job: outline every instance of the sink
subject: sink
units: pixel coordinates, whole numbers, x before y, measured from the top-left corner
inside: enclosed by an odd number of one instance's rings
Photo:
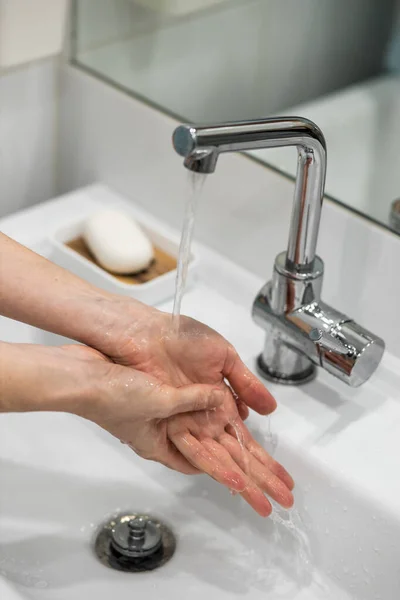
[[[249,426],[257,439],[289,469],[296,481],[294,510],[286,511],[276,507],[270,519],[261,519],[242,501],[205,476],[187,477],[138,458],[133,452],[93,424],[70,415],[46,413],[0,415],[0,597],[4,600],[26,599],[77,600],[137,597],[172,600],[186,596],[194,600],[212,599],[369,600],[395,600],[400,594],[400,574],[396,558],[400,545],[400,527],[398,459],[400,451],[400,359],[387,353],[375,376],[361,388],[353,390],[321,371],[316,381],[298,388],[269,385],[280,405],[273,417],[250,416]],[[195,250],[200,259],[197,278],[184,297],[183,312],[208,323],[228,338],[253,370],[265,334],[251,320],[250,305],[263,281],[200,244]],[[177,549],[172,559],[160,569],[145,573],[122,573],[103,566],[93,553],[93,541],[100,524],[118,511],[143,511],[157,516],[169,526],[177,538]],[[50,255],[49,234],[65,217],[74,215],[74,198],[66,197],[21,214],[1,228],[42,254]],[[2,339],[10,341],[56,344],[64,339],[1,317]],[[90,211],[102,201],[89,193],[79,199],[80,215]],[[129,203],[126,208],[152,220],[145,212]],[[166,311],[172,309],[171,299],[159,307]],[[47,226],[34,227],[35,218]]]

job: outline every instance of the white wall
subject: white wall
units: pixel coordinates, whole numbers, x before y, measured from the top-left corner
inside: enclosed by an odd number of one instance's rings
[[[0,0],[0,68],[6,68],[57,54],[61,51],[64,36],[67,5],[67,0]]]
[[[0,79],[0,217],[54,196],[55,191],[56,125],[57,108],[56,104],[58,80],[57,74],[58,60],[49,59],[1,74]]]
[[[58,58],[49,58],[61,53],[64,36],[67,0],[0,0],[0,217],[56,195],[56,163],[58,83],[59,63]]]

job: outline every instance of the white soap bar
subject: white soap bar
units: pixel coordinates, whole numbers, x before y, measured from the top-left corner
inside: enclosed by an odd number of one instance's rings
[[[86,243],[96,259],[103,268],[111,272],[119,274],[137,273],[147,268],[153,259],[154,251],[151,242],[136,222],[130,217],[124,213],[116,210],[103,210],[90,217],[85,226],[83,235]]]

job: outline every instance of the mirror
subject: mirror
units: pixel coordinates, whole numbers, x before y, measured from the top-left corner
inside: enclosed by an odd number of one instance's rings
[[[239,120],[288,114],[308,117],[320,126],[326,138],[328,150],[327,195],[386,227],[400,230],[400,203],[397,203],[397,217],[391,213],[392,204],[400,195],[400,21],[400,3],[395,0],[236,0],[74,0],[72,22],[72,62],[183,121],[208,122]],[[294,148],[252,152],[253,157],[291,177],[295,176],[296,162]]]

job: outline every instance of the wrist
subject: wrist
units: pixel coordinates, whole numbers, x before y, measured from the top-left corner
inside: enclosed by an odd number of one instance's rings
[[[82,334],[78,340],[90,347],[94,348],[108,357],[115,358],[119,355],[119,348],[123,354],[123,348],[134,343],[135,339],[139,334],[144,320],[148,319],[157,310],[134,299],[112,294],[95,298],[89,301],[85,311],[87,316],[85,320],[87,324],[82,330]]]
[[[97,384],[97,377],[91,361],[78,359],[74,355],[79,346],[61,347],[49,347],[37,345],[21,344],[11,344],[1,343],[0,348],[0,412],[17,412],[50,411],[69,412],[78,414],[83,411],[84,406],[94,401]]]

